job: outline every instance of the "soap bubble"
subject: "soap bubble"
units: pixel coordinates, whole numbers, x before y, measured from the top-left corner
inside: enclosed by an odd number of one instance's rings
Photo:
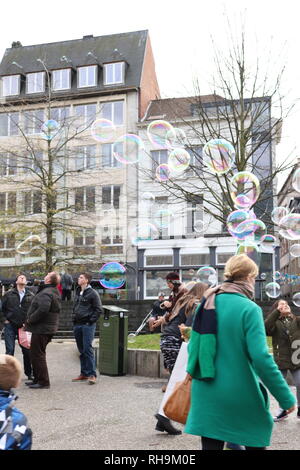
[[[215,174],[220,175],[227,173],[233,165],[235,154],[234,148],[231,143],[223,139],[212,139],[204,146],[203,151],[203,160],[209,170]]]
[[[171,210],[167,209],[159,209],[154,215],[154,222],[156,226],[160,229],[167,228],[169,225],[174,216],[173,212]]]
[[[279,225],[282,218],[289,214],[289,210],[287,208],[279,206],[279,207],[274,208],[271,214],[271,219],[275,224]]]
[[[170,152],[168,159],[168,165],[172,173],[178,174],[182,173],[189,167],[190,161],[190,155],[187,151],[182,148],[177,148]]]
[[[136,226],[128,232],[131,240],[132,245],[138,245],[139,242],[144,242],[157,239],[159,238],[159,231],[157,227],[153,224],[149,223],[145,222],[147,223],[142,223]]]
[[[280,221],[280,228],[284,230],[286,230],[289,235],[293,240],[297,240],[300,239],[300,214],[296,213],[291,213],[283,217]]]
[[[190,276],[194,276],[195,274],[195,270],[194,269],[190,269],[188,272],[188,273]]]
[[[196,276],[199,281],[209,285],[210,286],[215,286],[217,283],[217,275],[216,271],[213,267],[207,266],[203,267],[201,267],[197,272]]]
[[[290,247],[290,252],[291,256],[295,258],[300,256],[300,244],[295,244]]]
[[[176,132],[174,128],[171,124],[166,121],[162,120],[156,120],[151,122],[148,126],[147,131],[148,139],[154,146],[158,148],[167,149],[171,148],[170,142],[176,139]]]
[[[295,241],[295,240],[290,234],[287,230],[283,229],[279,230],[279,235],[284,238],[291,241]]]
[[[252,235],[255,234],[256,237],[260,239],[265,233],[266,232],[266,228],[265,223],[258,219],[249,219],[242,222],[235,228],[235,233],[239,238],[239,239],[243,240]]]
[[[101,143],[113,142],[116,136],[116,129],[112,121],[102,118],[93,122],[92,126],[91,127],[91,134],[94,140]]]
[[[170,167],[166,164],[160,164],[156,169],[156,176],[157,180],[161,182],[165,182],[168,181],[171,175],[171,171]]]
[[[280,296],[280,285],[276,282],[271,282],[265,285],[265,292],[268,297],[271,298],[276,298]]]
[[[261,273],[260,276],[261,281],[262,280],[266,280],[267,274],[265,273]]]
[[[120,137],[114,142],[113,147],[113,153],[114,157],[121,163],[126,164],[133,164],[138,162],[144,157],[145,153],[145,149],[144,144],[141,138],[134,134],[127,134]]]
[[[143,192],[141,196],[141,201],[145,203],[145,204],[149,204],[149,205],[155,202],[155,197],[153,193],[149,192]]]
[[[203,220],[199,219],[194,222],[194,231],[197,233],[202,233],[204,229],[204,224]]]
[[[281,280],[281,276],[282,277],[280,272],[279,271],[275,271],[273,274],[273,279],[274,281],[278,281]]]
[[[238,245],[236,252],[236,255],[243,254],[247,255],[250,259],[252,259],[258,266],[260,262],[260,253],[258,247],[256,243],[251,241],[244,241]]]
[[[260,242],[260,249],[266,252],[273,252],[276,245],[276,237],[270,234],[266,234],[262,236]]]
[[[227,218],[227,226],[228,232],[233,236],[237,235],[236,234],[236,229],[241,223],[250,218],[249,212],[248,212],[244,210],[237,210],[230,213]]]
[[[135,342],[136,340],[136,334],[134,333],[130,333],[128,336],[128,343],[132,343],[131,344]]]
[[[167,132],[166,137],[168,145],[168,146],[173,148],[184,147],[187,143],[187,138],[185,133],[183,129],[177,128],[173,128]]]
[[[292,298],[293,304],[298,307],[300,307],[300,292],[298,292],[294,294]]]
[[[260,192],[260,186],[258,178],[254,174],[247,171],[241,171],[243,172],[236,173],[231,180],[230,184],[231,196],[232,199],[236,208],[241,209],[249,209],[258,199]]]
[[[295,172],[293,176],[292,183],[292,185],[295,190],[295,191],[300,192],[300,168],[298,168]]]
[[[58,122],[52,119],[49,120],[48,120],[42,125],[41,129],[44,134],[45,139],[50,141],[54,136],[58,133],[60,126]]]
[[[16,248],[16,252],[22,255],[26,255],[30,254],[30,252],[40,246],[41,242],[41,238],[37,235],[30,235],[24,240],[18,244]]]
[[[190,281],[186,283],[185,283],[184,287],[186,287],[184,288],[188,290],[188,291],[192,289],[197,283],[196,281]]]
[[[124,266],[117,262],[110,262],[103,265],[100,270],[100,283],[104,288],[109,289],[118,289],[125,285],[126,279],[126,275],[125,277],[126,270]]]

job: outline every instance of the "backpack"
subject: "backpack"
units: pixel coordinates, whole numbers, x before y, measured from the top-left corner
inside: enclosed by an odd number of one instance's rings
[[[31,430],[27,426],[27,421],[24,415],[20,414],[20,418],[18,423],[14,423],[14,411],[17,409],[14,409],[14,401],[12,401],[7,407],[0,411],[0,450],[31,450],[31,438],[32,434]]]

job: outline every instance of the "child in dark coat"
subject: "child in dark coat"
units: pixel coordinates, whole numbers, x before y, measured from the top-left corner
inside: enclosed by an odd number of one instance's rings
[[[14,406],[16,398],[11,389],[16,388],[20,385],[21,377],[21,364],[15,357],[2,354],[0,356],[0,450],[30,450],[32,443],[32,434],[31,430],[27,425],[27,419],[23,413]]]

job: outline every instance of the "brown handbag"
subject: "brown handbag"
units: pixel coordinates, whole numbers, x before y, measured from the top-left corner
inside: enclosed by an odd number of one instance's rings
[[[185,424],[186,422],[190,407],[190,403],[191,385],[192,379],[190,375],[187,375],[183,381],[176,383],[174,390],[166,402],[163,409],[166,416],[170,419],[181,424]]]

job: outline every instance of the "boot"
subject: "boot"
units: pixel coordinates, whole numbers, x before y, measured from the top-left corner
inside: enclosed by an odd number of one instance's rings
[[[162,432],[164,432],[164,431],[171,435],[178,435],[182,433],[182,431],[175,428],[174,428],[169,419],[157,413],[155,416],[157,420],[157,424],[156,425],[155,430]]]

